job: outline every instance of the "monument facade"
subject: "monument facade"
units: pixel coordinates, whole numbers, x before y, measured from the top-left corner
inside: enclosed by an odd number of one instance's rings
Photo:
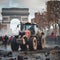
[[[21,22],[23,23],[28,22],[29,10],[28,8],[2,8],[2,14],[1,12],[2,16],[2,28],[5,32],[9,29],[11,20],[16,18],[17,19]],[[9,27],[8,28],[8,26],[9,26]]]

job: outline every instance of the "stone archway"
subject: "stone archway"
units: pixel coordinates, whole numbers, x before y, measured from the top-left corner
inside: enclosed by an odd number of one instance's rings
[[[29,9],[27,8],[2,8],[2,29],[5,30],[6,30],[5,33],[9,28],[7,27],[10,27],[10,22],[11,20],[16,18],[20,20],[20,22],[24,22],[23,23],[28,21],[29,11]]]

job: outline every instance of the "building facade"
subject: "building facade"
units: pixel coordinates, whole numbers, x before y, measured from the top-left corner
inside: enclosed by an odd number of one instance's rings
[[[60,1],[48,1],[47,4],[47,8],[48,16],[48,20],[53,22],[54,23],[58,23],[58,21],[60,18]]]
[[[41,14],[39,13],[41,12],[36,12],[35,15],[35,19],[34,20],[36,24],[37,22],[38,27],[41,29],[45,28],[48,24],[47,21],[48,23],[47,18],[47,13],[45,12]]]
[[[55,33],[58,34],[56,33],[57,32],[57,29],[58,27],[56,27],[56,24],[58,24],[60,26],[60,1],[57,0],[49,1],[47,2],[47,16],[48,16],[49,26],[51,24],[51,25],[54,25],[55,24],[55,29],[54,30],[55,30]],[[60,27],[59,28],[60,28]],[[60,29],[59,30],[60,30]]]

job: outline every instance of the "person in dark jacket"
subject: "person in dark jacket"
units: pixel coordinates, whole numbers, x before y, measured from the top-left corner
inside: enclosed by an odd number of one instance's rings
[[[16,41],[16,40],[18,37],[19,36],[14,36],[11,42],[11,47],[12,51],[18,51],[19,45]]]
[[[8,36],[6,34],[4,38],[4,44],[6,48],[7,46]]]
[[[38,30],[37,37],[37,42],[38,46],[37,44],[37,49],[40,50],[42,49],[42,45],[41,40],[42,39],[42,35]]]

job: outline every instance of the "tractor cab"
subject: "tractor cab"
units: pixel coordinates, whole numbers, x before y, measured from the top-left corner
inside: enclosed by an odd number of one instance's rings
[[[17,43],[15,45],[13,44],[14,42],[11,43],[12,50],[15,50],[17,49],[18,51],[18,46],[16,45],[20,45],[22,51],[26,51],[27,50],[31,51],[39,49],[38,48],[38,43],[37,36],[36,36],[39,29],[37,25],[38,24],[32,23],[21,23],[19,24],[20,28],[19,26],[20,30],[19,33],[18,38],[17,38],[15,43]],[[15,49],[15,46],[17,46],[16,49]]]
[[[21,31],[29,30],[31,33],[31,35],[35,35],[38,29],[38,28],[37,24],[31,23],[21,23],[20,28]]]

